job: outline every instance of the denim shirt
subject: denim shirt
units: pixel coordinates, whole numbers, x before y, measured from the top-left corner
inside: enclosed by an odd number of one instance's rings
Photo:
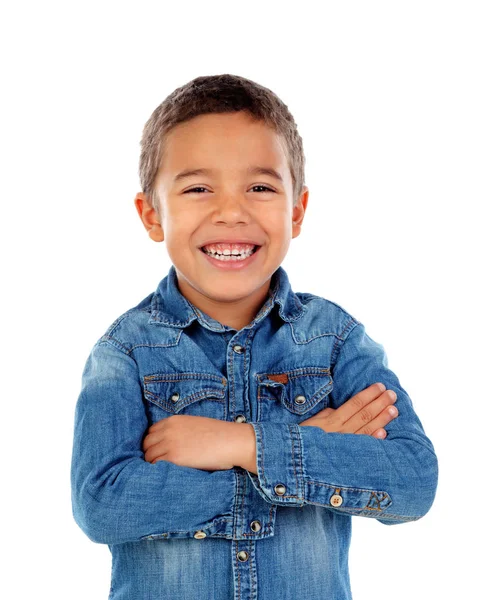
[[[110,599],[257,600],[342,600],[351,598],[348,563],[352,516],[368,517],[389,525],[418,520],[430,509],[435,495],[438,475],[436,454],[413,408],[411,399],[389,366],[383,346],[368,335],[363,324],[335,303],[310,293],[293,293],[285,270],[280,266],[271,278],[268,298],[252,322],[239,330],[221,324],[190,303],[180,292],[174,266],[153,293],[118,318],[94,345],[85,366],[76,407],[71,471],[72,501],[74,520],[92,541],[108,545],[112,556]],[[190,468],[162,460],[152,464],[145,461],[141,443],[148,427],[157,421],[178,414],[249,423],[255,429],[257,475],[242,468],[214,471]],[[381,440],[368,435],[325,432],[318,427],[298,424],[327,407],[336,408],[376,381],[397,392],[398,417],[386,426],[387,437]]]

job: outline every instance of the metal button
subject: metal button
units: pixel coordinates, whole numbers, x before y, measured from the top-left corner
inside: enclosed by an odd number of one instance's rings
[[[286,492],[286,487],[282,484],[277,484],[274,489],[277,495],[281,496],[285,494]]]
[[[254,520],[250,525],[252,531],[256,532],[260,531],[261,527],[261,525],[260,521],[256,520]]]
[[[249,554],[245,551],[241,551],[237,553],[237,557],[239,561],[244,562],[248,560],[249,556]]]
[[[236,353],[240,354],[244,353],[245,350],[243,346],[239,345],[235,345],[233,348],[233,349]]]
[[[235,421],[241,423],[245,422],[246,421],[246,417],[242,414],[238,414],[235,418]]]
[[[294,400],[296,404],[303,404],[307,401],[306,400],[305,396],[301,395],[297,395]]]
[[[343,502],[343,499],[341,495],[337,494],[333,494],[330,499],[330,504],[335,507],[339,507]]]
[[[176,392],[171,395],[170,400],[173,402],[177,402],[179,400],[180,396],[180,394]]]
[[[199,530],[194,533],[194,538],[198,539],[202,539],[206,537],[208,535],[203,531]]]

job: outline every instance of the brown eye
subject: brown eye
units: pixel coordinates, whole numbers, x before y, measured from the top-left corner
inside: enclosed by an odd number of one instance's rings
[[[198,193],[197,190],[206,190],[206,188],[201,186],[197,186],[197,187],[192,188],[183,192],[184,194],[191,193]],[[256,185],[250,189],[261,188],[263,189],[261,190],[263,193],[268,192],[273,192],[275,191],[266,186],[262,185]]]
[[[260,185],[256,185],[255,187],[254,185],[252,189],[257,188],[262,188],[267,191],[273,192],[275,191],[271,189],[266,186]]]
[[[204,190],[207,188],[201,187],[196,187],[185,191],[184,193],[187,193],[194,192],[194,190]]]

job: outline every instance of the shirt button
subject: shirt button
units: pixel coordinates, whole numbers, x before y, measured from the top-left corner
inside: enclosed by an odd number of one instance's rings
[[[176,402],[178,401],[180,397],[179,393],[176,392],[171,395],[170,400],[175,403]]]
[[[236,416],[235,419],[236,422],[242,423],[246,421],[246,417],[242,414],[240,414]]]
[[[241,551],[237,553],[237,557],[239,561],[244,562],[248,560],[249,556],[249,554],[245,551]]]
[[[198,539],[202,539],[206,537],[208,535],[203,531],[199,530],[194,533],[194,538]]]
[[[297,395],[294,400],[296,404],[303,404],[307,401],[306,400],[305,396],[301,395]]]
[[[282,484],[277,484],[274,489],[277,495],[281,496],[285,494],[286,492],[286,487]]]
[[[261,523],[257,520],[254,520],[250,525],[252,531],[256,532],[260,531],[261,527]]]
[[[245,350],[243,346],[239,345],[235,345],[233,348],[234,351],[239,354],[242,354],[244,351]]]
[[[337,494],[333,494],[330,499],[330,504],[333,506],[337,507],[341,505],[343,503],[343,499],[341,495]]]

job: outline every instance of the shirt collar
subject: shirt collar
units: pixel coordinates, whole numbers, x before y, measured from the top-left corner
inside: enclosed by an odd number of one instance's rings
[[[232,328],[223,325],[196,307],[186,298],[182,294],[178,286],[178,280],[174,265],[172,265],[167,275],[160,282],[151,300],[151,315],[149,322],[171,327],[184,328],[191,324],[196,319],[205,327],[214,331],[225,331]],[[280,317],[286,322],[291,322],[301,317],[306,309],[292,290],[286,271],[280,266],[272,275],[268,298],[253,321],[248,327],[252,326],[269,313],[276,303]]]

